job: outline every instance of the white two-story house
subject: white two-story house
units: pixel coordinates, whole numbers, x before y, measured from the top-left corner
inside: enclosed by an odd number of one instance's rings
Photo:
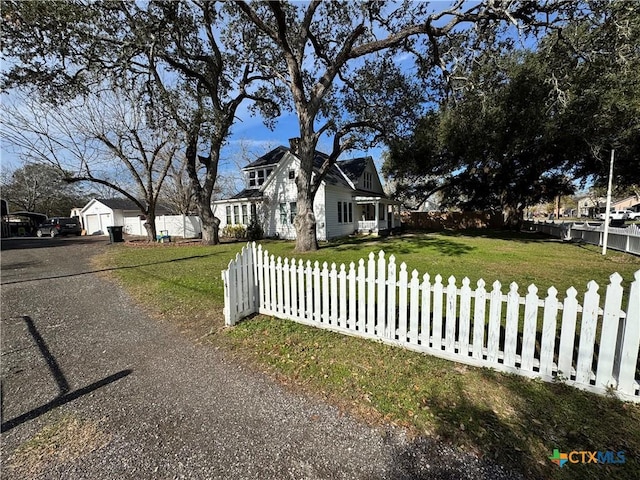
[[[371,156],[339,161],[331,168],[319,187],[314,200],[314,211],[316,219],[318,240],[325,240],[357,233],[382,233],[400,226],[399,204],[386,196],[375,165]],[[221,220],[220,227],[221,231],[228,225],[248,225],[253,215],[262,227],[265,236],[289,239],[295,239],[296,234],[293,221],[297,213],[297,190],[295,179],[301,162],[289,147],[280,146],[243,168],[246,188],[231,198],[215,201],[213,205],[214,214]],[[314,168],[317,172],[328,156],[317,151],[314,160]]]

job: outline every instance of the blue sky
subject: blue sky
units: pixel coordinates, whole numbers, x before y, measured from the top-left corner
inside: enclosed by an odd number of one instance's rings
[[[234,125],[228,143],[223,150],[220,165],[220,173],[225,174],[237,169],[237,163],[241,166],[245,156],[242,152],[243,148],[248,152],[251,161],[275,147],[281,145],[288,146],[290,138],[299,136],[299,127],[295,113],[285,112],[276,123],[275,129],[271,130],[265,126],[259,116],[252,116],[247,112],[239,114],[239,119]],[[371,156],[378,166],[381,167],[383,146],[366,150],[354,150],[344,153],[341,158],[351,158],[363,156]],[[317,149],[329,154],[332,138],[325,135],[321,139]]]

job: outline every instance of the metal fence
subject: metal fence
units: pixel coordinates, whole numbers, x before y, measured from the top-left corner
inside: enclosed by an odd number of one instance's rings
[[[569,222],[565,223],[541,222],[525,222],[523,227],[527,230],[541,232],[565,240],[581,241],[587,243],[602,246],[604,235],[604,224],[589,224],[588,222],[580,223]],[[609,227],[607,247],[616,250],[638,255],[640,255],[640,226],[633,224],[625,228],[617,227]]]

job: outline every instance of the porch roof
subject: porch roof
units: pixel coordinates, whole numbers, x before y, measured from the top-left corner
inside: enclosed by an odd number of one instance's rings
[[[399,205],[401,202],[394,200],[382,195],[356,195],[353,197],[356,204],[364,204],[368,203],[377,202],[393,205]]]

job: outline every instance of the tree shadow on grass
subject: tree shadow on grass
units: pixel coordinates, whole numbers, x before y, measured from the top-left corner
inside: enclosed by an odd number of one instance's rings
[[[390,468],[393,478],[430,479],[494,479],[505,478],[546,479],[637,479],[637,473],[640,469],[640,452],[636,449],[640,441],[640,409],[612,398],[584,392],[561,383],[548,383],[500,373],[487,369],[481,369],[481,376],[486,383],[505,390],[505,404],[492,405],[480,398],[470,398],[464,388],[464,374],[452,381],[455,394],[431,395],[424,399],[425,407],[434,416],[435,436],[451,443],[442,445],[429,438],[418,438],[407,444],[394,447]],[[549,459],[555,449],[567,453],[573,451],[625,451],[625,464],[598,465],[585,463],[569,464],[560,468]],[[455,446],[477,453],[477,458],[461,452]]]
[[[498,229],[468,229],[457,231],[446,231],[438,232],[438,234],[447,237],[462,238],[466,237],[473,238],[483,238],[501,240],[512,241],[522,243],[557,243],[562,241],[560,239],[538,232],[515,231]]]
[[[377,250],[383,250],[386,252],[396,254],[409,254],[418,252],[429,249],[446,256],[461,256],[473,252],[476,248],[463,242],[448,239],[437,236],[424,234],[401,237],[396,237],[374,238],[369,237],[359,238],[351,238],[338,241],[322,247],[323,248],[334,248],[342,251],[351,250],[362,252],[364,247],[373,247]]]

